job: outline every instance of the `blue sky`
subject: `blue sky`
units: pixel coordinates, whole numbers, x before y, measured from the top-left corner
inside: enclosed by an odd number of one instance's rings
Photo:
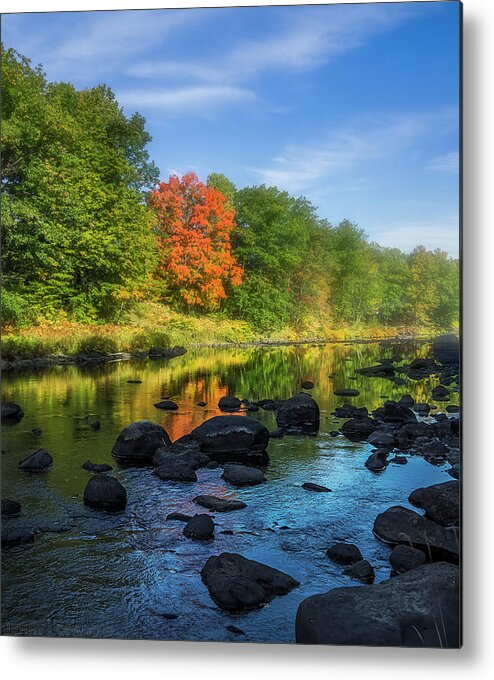
[[[357,222],[375,242],[409,251],[418,243],[458,255],[459,3],[446,1],[347,5],[27,14],[2,16],[2,41],[43,66],[49,80],[71,81],[78,89],[104,82],[112,88],[127,113],[142,112],[153,137],[149,153],[160,169],[162,179],[191,170],[204,179],[213,171],[225,173],[238,187],[266,183],[308,198],[317,206],[319,214],[334,223],[344,218]]]

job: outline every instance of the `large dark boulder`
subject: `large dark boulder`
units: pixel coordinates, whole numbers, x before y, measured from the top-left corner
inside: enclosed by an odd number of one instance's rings
[[[170,445],[171,441],[166,431],[159,425],[147,420],[141,420],[133,423],[124,428],[119,435],[112,449],[112,455],[121,465],[148,465],[152,462],[155,451],[160,447]]]
[[[211,459],[223,462],[234,462],[258,465],[265,465],[269,459],[266,449],[269,441],[269,431],[261,422],[245,416],[225,415],[211,418],[193,430],[189,436],[198,443],[200,451],[207,454]]]
[[[431,520],[443,526],[458,526],[460,518],[460,486],[459,482],[453,480],[417,489],[412,492],[409,497],[409,502],[416,506],[425,510],[425,516]]]
[[[20,421],[23,417],[24,413],[21,407],[17,404],[13,402],[6,402],[1,404],[1,421],[8,424],[10,422],[15,423]]]
[[[408,407],[393,401],[386,401],[384,405],[384,412],[382,420],[387,423],[413,423],[417,422],[414,412]]]
[[[193,502],[215,512],[229,512],[247,507],[245,503],[241,501],[233,499],[226,499],[208,495],[199,495],[193,499]]]
[[[127,493],[125,488],[118,480],[113,477],[105,475],[96,475],[89,480],[84,491],[84,504],[90,507],[111,512],[124,510],[127,503]]]
[[[266,478],[261,469],[237,464],[227,464],[224,468],[222,478],[229,483],[235,486],[251,486],[259,484],[266,481]]]
[[[210,458],[207,454],[203,453],[199,450],[199,444],[193,441],[188,443],[184,443],[176,442],[168,446],[161,447],[154,452],[153,459],[154,466],[160,466],[166,463],[172,463],[181,462],[189,466],[194,470],[205,466],[210,462]]]
[[[197,540],[209,540],[213,538],[214,534],[214,523],[211,517],[206,514],[196,514],[188,521],[183,530],[183,534],[187,537]]]
[[[380,448],[388,448],[392,449],[394,447],[395,441],[393,434],[382,430],[377,430],[372,432],[368,438],[368,442],[374,446]]]
[[[234,396],[224,396],[220,398],[218,404],[219,410],[228,411],[235,411],[239,410],[242,404],[240,399]]]
[[[335,544],[329,548],[326,552],[327,557],[338,564],[345,565],[350,565],[360,561],[363,559],[361,552],[357,546],[353,544],[340,542]]]
[[[393,506],[377,516],[373,526],[373,533],[384,542],[393,545],[404,544],[421,550],[432,560],[442,559],[457,563],[459,558],[459,543],[458,538],[454,532],[443,527],[407,508],[400,506]]]
[[[377,421],[371,418],[364,417],[362,418],[353,418],[343,424],[341,431],[345,436],[352,441],[361,441],[367,439],[368,436],[377,429],[379,425]]]
[[[223,553],[209,558],[201,571],[202,580],[207,587],[212,598],[221,609],[232,612],[241,612],[256,609],[271,601],[274,597],[285,595],[300,584],[290,576],[278,570],[261,563],[247,559],[241,555],[232,553]]]
[[[425,647],[458,648],[460,644],[459,598],[460,582],[458,566],[446,563],[435,563],[417,568],[375,585],[336,588],[324,594],[314,595],[303,600],[299,606],[296,617],[296,643],[313,644],[401,647]]]
[[[163,481],[197,482],[196,468],[189,462],[181,458],[177,457],[176,459],[168,459],[160,464],[154,471],[153,474]]]
[[[455,364],[459,364],[460,345],[457,337],[453,334],[444,334],[435,339],[432,348],[435,359],[440,363],[444,365]]]
[[[365,462],[365,467],[373,472],[379,472],[385,469],[388,464],[387,457],[389,454],[389,450],[377,450],[370,454],[370,455]]]
[[[284,430],[287,434],[315,434],[319,431],[320,417],[319,406],[315,400],[308,394],[302,393],[292,397],[280,404],[276,412],[276,418],[278,426]]]
[[[38,449],[27,456],[18,462],[18,468],[27,472],[43,472],[49,469],[53,463],[53,458],[45,449]]]

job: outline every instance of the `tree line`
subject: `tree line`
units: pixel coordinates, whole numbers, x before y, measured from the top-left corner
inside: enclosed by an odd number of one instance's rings
[[[410,253],[372,243],[357,225],[347,220],[334,225],[318,216],[315,207],[304,197],[294,197],[275,187],[255,186],[238,189],[224,174],[212,173],[204,183],[192,173],[159,183],[159,172],[146,150],[150,139],[142,115],[126,116],[107,85],[77,91],[70,83],[49,83],[41,69],[11,48],[2,50],[2,307],[3,321],[12,325],[63,318],[85,322],[122,320],[126,311],[141,300],[156,300],[194,314],[219,314],[247,321],[264,333],[288,326],[301,330],[313,319],[339,324],[435,325],[447,328],[457,322],[459,311],[459,262],[440,250],[430,251],[419,245]]]

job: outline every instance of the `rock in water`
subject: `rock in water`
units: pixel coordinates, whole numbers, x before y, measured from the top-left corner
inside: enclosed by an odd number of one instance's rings
[[[1,538],[1,545],[2,549],[32,543],[34,542],[34,532],[31,531],[24,527],[4,526],[6,527],[2,527]]]
[[[410,546],[423,551],[431,559],[442,559],[457,563],[459,558],[459,543],[458,538],[453,531],[439,525],[413,511],[401,506],[393,506],[376,517],[373,528],[374,534],[384,542],[393,545],[401,544]]]
[[[172,481],[195,482],[197,481],[197,476],[195,472],[195,467],[185,460],[178,458],[175,460],[168,460],[162,463],[155,469],[153,474],[163,481]]]
[[[349,566],[344,570],[344,574],[350,577],[361,581],[369,584],[374,582],[375,577],[375,573],[373,568],[371,564],[366,560],[361,560]]]
[[[18,466],[19,469],[29,472],[42,472],[49,469],[53,465],[53,460],[50,454],[45,449],[38,449],[38,450],[30,454],[23,459],[19,461]]]
[[[329,488],[315,483],[310,482],[306,482],[302,484],[302,489],[318,492],[330,492],[333,491]]]
[[[217,416],[209,419],[193,430],[189,436],[197,442],[201,452],[205,453],[212,459],[221,462],[235,462],[247,464],[251,463],[263,465],[267,463],[269,459],[266,449],[269,442],[269,432],[263,424],[249,417],[230,415],[228,416]]]
[[[396,573],[400,574],[423,565],[426,561],[426,554],[422,551],[406,545],[397,545],[392,551],[389,558],[391,566]]]
[[[236,464],[229,464],[224,467],[224,471],[222,477],[227,482],[236,486],[250,486],[259,484],[266,481],[266,478],[263,473],[259,468],[250,467]]]
[[[301,393],[281,403],[276,412],[276,418],[278,426],[284,430],[287,434],[315,434],[319,431],[320,417],[319,406],[309,394]]]
[[[185,513],[176,512],[172,512],[167,515],[166,519],[169,520],[175,520],[184,522],[188,522],[192,517],[192,516],[184,514]]]
[[[388,466],[387,456],[389,455],[387,450],[377,450],[369,456],[365,463],[366,467],[373,472],[378,472],[383,470]]]
[[[378,428],[378,421],[368,417],[363,417],[361,418],[354,418],[345,422],[340,430],[344,435],[346,437],[352,441],[361,441],[367,439],[368,436]]]
[[[193,499],[193,502],[215,512],[228,512],[241,509],[247,507],[245,503],[241,501],[221,498],[209,495],[199,495]]]
[[[154,404],[155,408],[171,411],[178,410],[179,406],[174,401],[170,400],[163,400]]]
[[[411,493],[408,500],[412,504],[425,510],[425,516],[431,520],[443,526],[458,526],[460,518],[460,485],[458,481],[449,481],[443,483],[432,485],[431,486],[417,489]]]
[[[112,449],[112,455],[121,465],[144,465],[151,464],[155,451],[162,446],[166,446],[172,444],[166,431],[159,425],[147,420],[142,420],[133,423],[123,429],[119,435]]]
[[[13,402],[6,402],[1,404],[1,421],[7,423],[11,422],[14,423],[18,422],[24,417],[24,413],[21,407],[17,404]]]
[[[435,563],[416,568],[406,573],[375,585],[336,588],[324,594],[315,595],[305,599],[299,606],[296,617],[296,643],[309,644],[458,648],[460,644],[459,599],[460,580],[458,567],[448,563]]]
[[[334,393],[336,396],[353,397],[359,396],[360,393],[359,390],[351,388],[344,388],[340,389],[334,390]]]
[[[433,353],[436,360],[443,365],[448,364],[459,364],[459,359],[460,347],[458,338],[453,334],[446,334],[436,338],[433,344]]]
[[[301,387],[306,390],[310,390],[314,388],[314,384],[313,382],[308,380],[305,380],[301,382]]]
[[[105,475],[98,475],[91,478],[87,484],[84,493],[84,504],[90,507],[101,510],[110,511],[110,512],[124,510],[127,503],[127,494],[126,490],[120,482],[113,477]]]
[[[328,558],[337,563],[343,565],[351,565],[364,559],[357,545],[346,543],[336,543],[327,550],[326,554]]]
[[[183,534],[187,537],[197,540],[208,540],[214,537],[214,523],[211,517],[206,514],[196,514],[189,520],[183,530]]]
[[[212,598],[221,609],[232,612],[241,612],[256,609],[269,602],[275,597],[287,594],[300,583],[290,576],[278,570],[261,563],[246,559],[242,555],[231,553],[223,553],[218,556],[212,556],[208,559],[201,572],[202,580],[207,587]]]
[[[81,467],[86,470],[97,474],[112,471],[113,467],[108,464],[97,464],[93,463],[88,459]]]
[[[7,517],[18,517],[21,513],[21,504],[14,500],[5,498],[1,500],[1,515]]]
[[[227,411],[236,411],[240,409],[241,405],[241,400],[234,396],[225,396],[221,397],[218,403],[218,407],[222,410]]]

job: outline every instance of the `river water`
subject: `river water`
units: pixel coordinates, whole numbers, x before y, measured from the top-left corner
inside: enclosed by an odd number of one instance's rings
[[[2,633],[13,635],[275,642],[293,642],[296,607],[307,596],[343,585],[360,585],[342,574],[343,568],[329,561],[324,551],[337,540],[355,542],[376,570],[376,582],[389,577],[389,548],[373,537],[372,526],[376,515],[394,504],[408,505],[407,497],[414,488],[451,479],[444,466],[436,468],[419,457],[409,457],[407,465],[389,465],[383,473],[373,474],[363,466],[372,446],[329,435],[343,424],[330,413],[346,401],[371,409],[407,393],[419,401],[435,403],[429,395],[439,379],[434,377],[397,386],[385,379],[354,376],[354,370],[398,353],[408,360],[429,354],[430,346],[424,343],[386,344],[370,343],[195,350],[172,360],[144,360],[87,367],[63,366],[32,372],[6,373],[3,377],[3,400],[20,403],[26,415],[18,425],[2,428],[2,496],[21,502],[22,516],[5,521],[38,530],[34,545],[15,547],[2,552]],[[218,398],[229,393],[245,399],[286,398],[297,393],[304,378],[316,383],[311,393],[321,408],[321,428],[317,437],[287,437],[269,441],[268,483],[238,490],[227,485],[220,477],[222,470],[200,469],[197,484],[160,481],[149,469],[118,469],[110,454],[119,431],[134,420],[148,419],[163,425],[173,441],[218,412]],[[233,551],[287,572],[302,584],[258,611],[236,615],[222,612],[210,598],[199,572],[210,555]],[[113,515],[83,507],[82,495],[90,474],[80,467],[87,460],[115,465],[114,475],[127,487],[127,511]],[[208,512],[191,501],[199,493],[245,500],[247,509],[215,515],[215,540],[197,543],[182,536],[183,523],[165,520],[169,512]],[[18,460],[37,447],[49,450],[55,462],[47,473],[29,476],[17,469]],[[176,413],[161,412],[152,405],[162,397],[172,397],[180,406]],[[275,414],[261,410],[248,416],[260,419],[270,429],[276,428]],[[313,493],[300,487],[307,480],[331,487],[332,493]],[[361,395],[351,400],[333,395],[334,388],[354,387]],[[101,421],[101,430],[91,430],[90,423]],[[228,625],[241,629],[244,635],[227,630]],[[449,402],[437,402],[439,413]],[[42,435],[32,434],[32,428],[42,428]],[[202,408],[195,405],[202,400],[209,404]]]

